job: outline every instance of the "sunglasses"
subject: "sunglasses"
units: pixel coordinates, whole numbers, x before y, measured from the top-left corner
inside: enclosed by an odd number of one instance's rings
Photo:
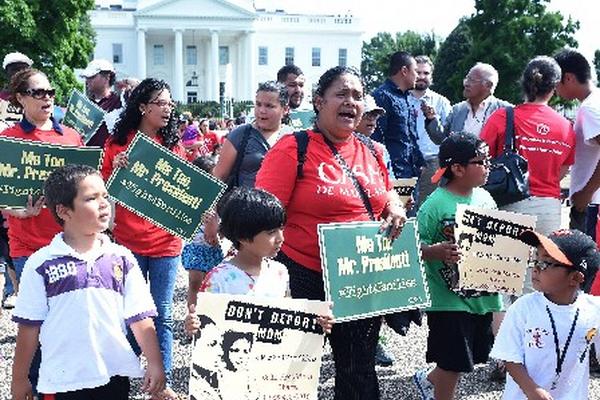
[[[485,166],[490,166],[491,164],[491,160],[489,159],[482,159],[484,160],[480,160],[468,161],[467,164],[473,164]]]
[[[47,96],[50,98],[54,98],[56,94],[56,90],[54,89],[45,89],[39,88],[41,89],[28,89],[24,91],[20,92],[20,93],[31,97],[35,99],[41,100]]]

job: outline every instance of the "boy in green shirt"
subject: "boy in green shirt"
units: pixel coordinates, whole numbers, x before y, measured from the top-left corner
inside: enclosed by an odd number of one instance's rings
[[[488,192],[479,187],[486,182],[489,171],[489,157],[487,145],[476,136],[466,133],[451,134],[441,143],[439,151],[440,168],[432,178],[432,183],[437,183],[443,176],[447,183],[437,188],[422,205],[417,215],[422,252],[432,305],[427,311],[429,331],[426,358],[427,363],[436,363],[436,367],[428,374],[424,371],[419,371],[413,376],[423,400],[452,399],[461,373],[472,372],[475,364],[486,362],[493,343],[492,322],[493,312],[502,310],[500,295],[482,292],[458,290],[458,274],[457,263],[460,257],[459,248],[454,239],[455,216],[457,204],[466,204],[483,208],[496,208],[496,204]]]

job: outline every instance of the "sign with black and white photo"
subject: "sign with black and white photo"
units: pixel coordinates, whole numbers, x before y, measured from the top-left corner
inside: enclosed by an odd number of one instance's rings
[[[328,314],[328,304],[324,302],[286,298],[271,299],[221,294],[199,293],[196,310],[200,321],[200,330],[195,336],[191,362],[189,392],[191,400],[262,400],[297,399],[316,400],[324,338],[323,331],[317,321],[317,315]]]
[[[517,238],[523,231],[535,229],[537,217],[498,210],[482,209],[459,204],[457,208],[455,236],[456,242],[460,246],[461,256],[458,264],[460,289],[504,293],[512,295],[518,295],[522,293],[526,270],[529,257],[530,247]]]

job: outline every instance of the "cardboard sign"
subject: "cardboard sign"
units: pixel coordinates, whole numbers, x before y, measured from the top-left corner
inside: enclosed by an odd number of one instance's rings
[[[0,208],[22,208],[26,206],[29,194],[34,198],[42,196],[43,183],[52,171],[68,164],[79,164],[88,165],[99,170],[102,154],[102,149],[93,147],[81,147],[57,145],[39,142],[0,137],[0,187]]]
[[[80,92],[74,89],[69,99],[66,112],[62,123],[74,129],[82,135],[84,143],[86,143],[91,139],[104,120],[105,113],[102,109]]]
[[[321,259],[327,300],[333,302],[333,315],[337,321],[347,321],[411,309],[426,307],[430,305],[430,298],[420,254],[418,235],[415,220],[410,218],[405,224],[401,236],[392,242],[385,236],[379,233],[380,223],[374,222],[319,224],[318,228]]]
[[[0,99],[0,123],[4,123],[7,126],[11,126],[21,121],[23,115],[23,111],[21,107],[11,104],[8,100],[4,100]]]
[[[458,264],[460,289],[504,293],[512,295],[518,295],[522,293],[526,270],[531,247],[517,239],[524,230],[535,230],[537,217],[498,210],[482,209],[459,204],[457,208],[456,219],[455,239],[461,250],[461,258]]]
[[[191,400],[231,400],[254,399],[274,400],[283,399],[299,399],[316,400],[324,337],[316,318],[328,312],[327,303],[307,300],[286,298],[269,299],[247,296],[236,296],[223,294],[199,293],[197,307],[201,327],[194,340],[190,370],[189,392]]]
[[[128,148],[127,152],[129,163],[128,167],[115,169],[108,181],[107,188],[110,196],[129,210],[145,218],[174,235],[191,241],[200,227],[202,214],[213,206],[227,187],[224,183],[192,164],[187,162],[143,134],[138,132]]]
[[[399,196],[404,205],[406,206],[407,202],[411,197],[413,193],[417,183],[417,177],[411,178],[403,178],[397,179],[393,181],[393,186],[395,190]]]

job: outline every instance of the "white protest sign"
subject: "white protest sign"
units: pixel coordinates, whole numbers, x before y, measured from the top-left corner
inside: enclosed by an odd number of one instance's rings
[[[536,217],[497,210],[482,209],[459,204],[457,208],[456,219],[455,239],[460,248],[461,258],[458,264],[460,289],[504,293],[512,295],[518,295],[522,294],[530,247],[518,239],[519,235],[525,230],[535,230]]]
[[[406,206],[407,202],[413,194],[417,181],[416,176],[411,178],[403,178],[397,179],[393,181],[393,186],[395,190],[398,194],[403,204]]]
[[[190,372],[190,400],[248,400],[252,399],[271,400],[281,399],[284,392],[286,399],[299,399],[316,400],[324,338],[321,328],[316,319],[318,315],[328,314],[329,306],[324,302],[286,298],[269,299],[249,296],[237,296],[222,294],[199,293],[196,311],[200,320],[200,330],[194,340]]]

